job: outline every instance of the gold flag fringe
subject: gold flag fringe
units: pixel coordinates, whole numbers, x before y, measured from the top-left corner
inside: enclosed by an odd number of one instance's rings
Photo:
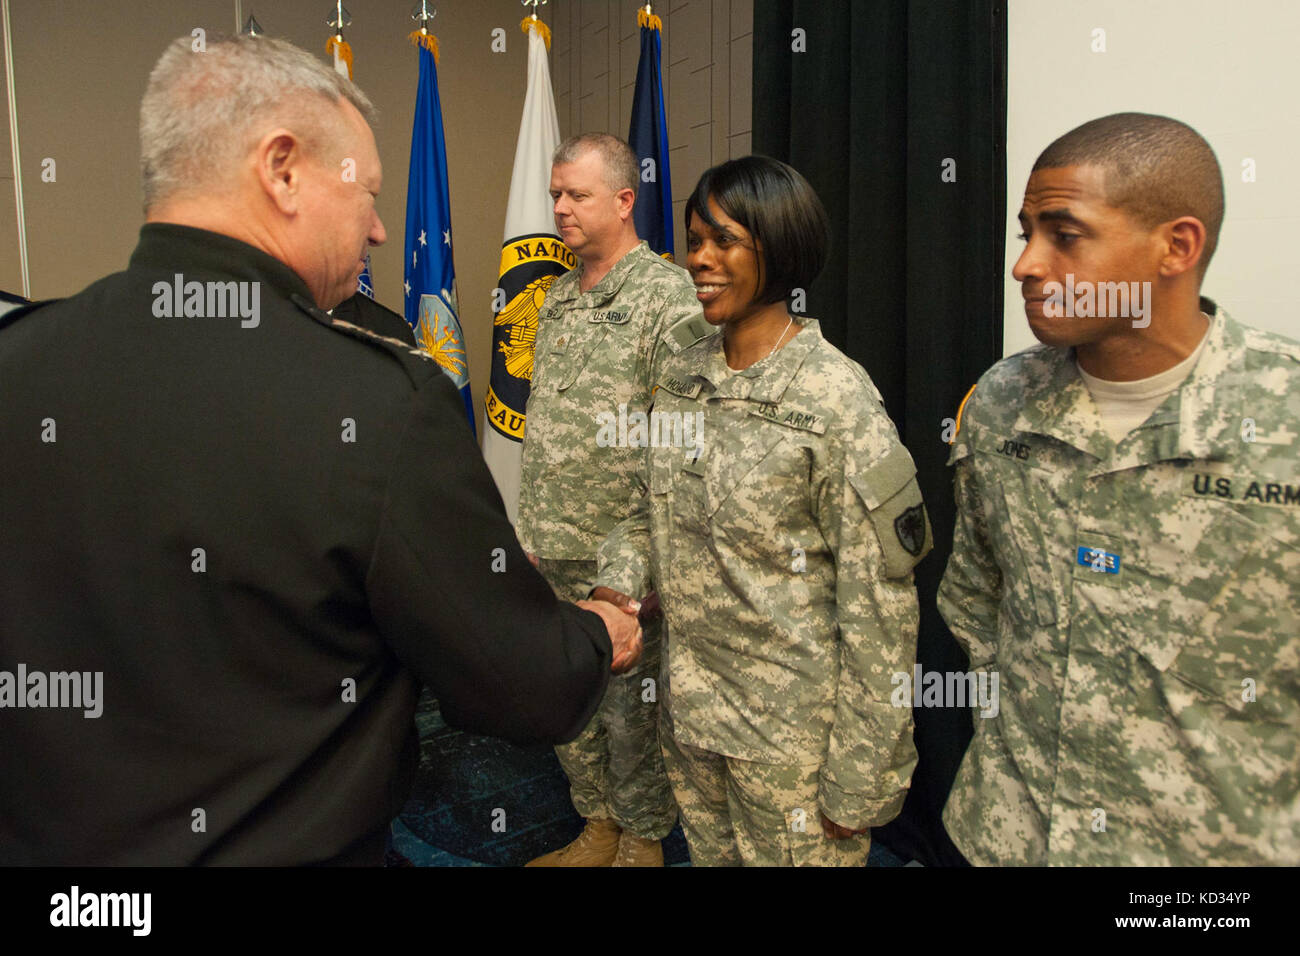
[[[542,21],[530,15],[521,21],[521,29],[526,35],[531,31],[535,31],[541,36],[545,43],[548,50],[551,48],[551,32],[548,26]]]
[[[638,23],[640,27],[647,28],[662,32],[662,21],[659,16],[651,13],[647,13],[644,7],[638,8]]]
[[[439,47],[437,39],[432,33],[423,32],[419,30],[415,30],[408,35],[408,38],[414,45],[421,46],[431,51],[434,57],[436,66],[439,62]]]
[[[338,58],[342,60],[347,66],[349,79],[352,79],[353,73],[353,53],[350,44],[337,36],[332,36],[327,40],[326,47],[326,52],[332,55],[337,47],[338,53]]]

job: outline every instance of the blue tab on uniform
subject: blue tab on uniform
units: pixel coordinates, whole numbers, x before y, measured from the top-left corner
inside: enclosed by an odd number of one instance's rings
[[[1077,550],[1077,564],[1095,571],[1115,575],[1119,574],[1120,564],[1120,555],[1097,548],[1079,546]]]

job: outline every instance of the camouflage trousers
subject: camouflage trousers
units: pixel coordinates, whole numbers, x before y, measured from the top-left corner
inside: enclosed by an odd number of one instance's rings
[[[839,840],[828,839],[823,834],[818,799],[820,764],[798,765],[772,765],[737,759],[684,744],[672,735],[671,704],[661,708],[660,735],[665,765],[680,812],[693,866],[865,866],[870,848],[870,833]]]
[[[661,620],[643,627],[644,649],[640,663],[629,673],[612,676],[602,703],[588,725],[573,742],[556,747],[556,753],[570,783],[572,801],[577,813],[586,818],[610,818],[634,835],[650,839],[663,839],[677,822],[677,810],[665,772],[658,740],[658,691]],[[597,568],[595,561],[562,561],[541,559],[539,569],[560,599],[575,601],[585,599],[593,584]],[[653,692],[642,681],[654,679]]]

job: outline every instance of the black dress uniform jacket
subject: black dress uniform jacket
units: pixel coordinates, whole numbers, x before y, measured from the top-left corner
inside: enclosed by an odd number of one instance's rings
[[[466,423],[462,398],[440,368],[413,348],[336,321],[315,307],[304,282],[282,262],[233,238],[178,225],[146,224],[127,271],[102,279],[74,297],[0,318],[0,682],[8,671],[10,695],[0,703],[0,864],[269,864],[381,862],[385,829],[405,801],[417,756],[413,713],[420,682],[429,685],[450,725],[523,743],[552,744],[575,738],[602,699],[612,656],[601,618],[558,600],[522,552]],[[257,283],[258,318],[175,315],[177,275],[182,281]],[[59,703],[32,673],[102,675],[101,715]],[[12,693],[21,666],[29,682]]]

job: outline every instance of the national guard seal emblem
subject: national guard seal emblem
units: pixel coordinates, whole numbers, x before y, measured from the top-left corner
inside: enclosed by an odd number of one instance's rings
[[[576,257],[556,236],[549,234],[532,234],[507,241],[503,246],[499,275],[504,304],[494,319],[491,374],[485,401],[485,417],[495,431],[516,442],[523,441],[526,407],[531,383],[539,310],[554,279],[576,265]]]
[[[902,547],[914,557],[920,554],[925,542],[925,523],[923,506],[917,505],[905,509],[895,520],[894,524],[896,535]]]

